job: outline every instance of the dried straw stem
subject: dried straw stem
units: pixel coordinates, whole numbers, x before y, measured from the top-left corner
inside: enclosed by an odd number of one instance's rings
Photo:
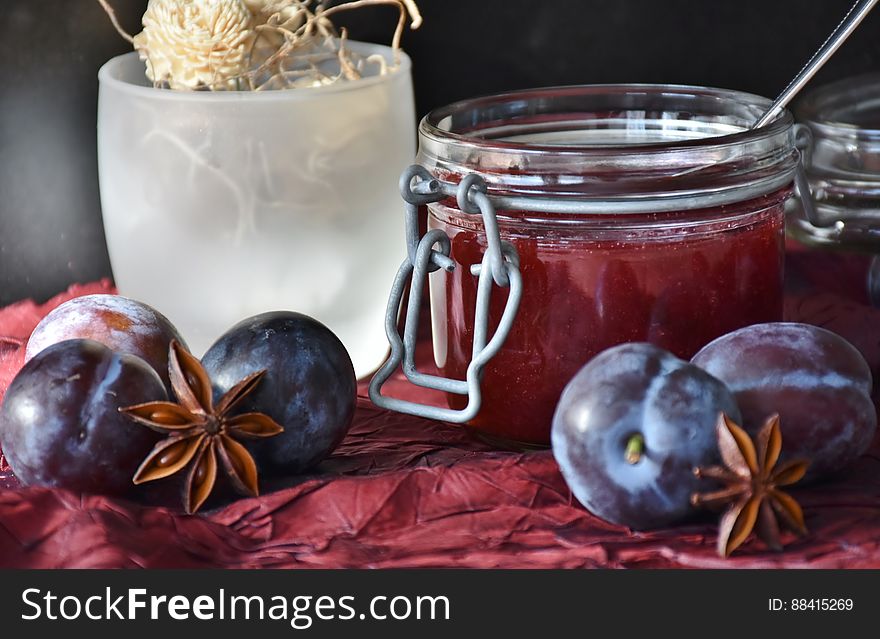
[[[399,51],[403,32],[406,25],[406,19],[408,12],[412,17],[411,28],[416,29],[422,24],[422,17],[413,0],[357,0],[348,2],[323,10],[319,9],[317,13],[320,17],[327,18],[334,14],[369,6],[396,6],[400,13],[398,23],[392,41],[392,47],[395,51]]]
[[[98,1],[107,14],[114,28],[124,39],[130,43],[134,43],[134,39],[133,36],[124,30],[119,23],[117,15],[114,9],[108,0],[98,0]]]

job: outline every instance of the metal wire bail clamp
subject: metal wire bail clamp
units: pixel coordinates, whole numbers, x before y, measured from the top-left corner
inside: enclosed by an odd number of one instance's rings
[[[436,180],[422,165],[412,165],[402,173],[400,181],[401,198],[406,202],[406,231],[407,255],[394,280],[385,316],[385,330],[392,351],[389,358],[373,377],[369,387],[369,395],[374,404],[382,408],[416,416],[456,423],[471,421],[480,410],[482,400],[481,383],[484,368],[502,347],[512,326],[521,300],[522,288],[518,254],[514,246],[501,240],[492,197],[487,194],[485,182],[478,175],[469,174],[457,185]],[[432,230],[420,237],[418,213],[419,206],[437,202],[448,197],[455,197],[460,211],[473,215],[481,215],[487,240],[487,249],[480,264],[471,265],[470,272],[478,278],[472,358],[468,366],[465,380],[457,380],[418,372],[415,362],[415,351],[422,298],[428,274],[442,268],[450,272],[457,268],[450,256],[451,244],[449,236],[441,230]],[[466,407],[459,410],[420,404],[383,395],[381,389],[400,365],[409,383],[422,387],[469,397]],[[489,303],[493,284],[499,287],[509,287],[509,295],[497,329],[492,336],[488,337]],[[398,319],[404,292],[409,280],[410,290],[403,336],[398,333]]]

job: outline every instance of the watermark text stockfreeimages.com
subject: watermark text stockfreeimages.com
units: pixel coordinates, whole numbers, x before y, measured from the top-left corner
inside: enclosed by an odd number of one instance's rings
[[[406,620],[449,621],[451,612],[449,598],[441,595],[380,595],[371,597],[362,604],[353,596],[275,595],[271,596],[232,594],[221,588],[215,594],[183,595],[152,594],[144,587],[115,591],[108,586],[103,592],[86,596],[60,594],[52,591],[29,588],[22,591],[22,621],[69,621],[79,620],[102,621],[151,621],[168,619],[176,621],[218,621],[229,620],[284,621],[297,630],[309,629],[316,621],[402,621]]]

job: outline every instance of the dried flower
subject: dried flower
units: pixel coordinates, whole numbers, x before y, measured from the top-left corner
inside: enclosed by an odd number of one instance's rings
[[[191,90],[201,88],[236,88],[234,81],[248,69],[247,51],[254,34],[252,27],[254,19],[244,0],[151,0],[143,17],[143,31],[134,38],[134,45],[147,65],[147,75],[154,83],[165,84],[173,89]]]
[[[147,76],[156,86],[182,90],[258,90],[324,86],[342,80],[357,80],[365,74],[384,74],[397,68],[401,37],[409,15],[413,30],[421,26],[422,18],[415,0],[348,0],[327,8],[325,0],[150,0],[143,21],[143,32],[133,37],[121,28],[110,0],[98,0],[117,31],[133,45],[147,65]],[[394,6],[399,10],[399,17],[391,44],[396,56],[390,61],[381,55],[362,56],[348,48],[346,29],[336,30],[330,17],[342,12],[378,5]]]
[[[288,30],[294,31],[302,25],[308,17],[309,13],[307,8],[309,3],[295,0],[244,0],[245,4],[254,16],[256,24],[260,25],[272,22],[283,27]]]

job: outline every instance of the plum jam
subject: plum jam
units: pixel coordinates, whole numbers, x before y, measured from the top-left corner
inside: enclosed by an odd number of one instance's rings
[[[654,218],[638,218],[653,229],[623,229],[636,223],[634,219],[580,220],[567,216],[537,220],[521,212],[498,212],[501,237],[517,247],[524,286],[517,318],[502,350],[487,365],[483,379],[483,407],[470,425],[490,435],[516,443],[546,444],[552,415],[563,387],[586,362],[606,348],[626,342],[647,341],[688,359],[712,339],[745,325],[782,319],[783,221],[787,189],[739,204],[690,214],[666,215],[665,229]],[[465,266],[479,262],[486,248],[481,225],[452,207],[440,205],[432,207],[428,226],[444,230],[452,240],[452,255],[460,267],[450,273],[441,270],[430,277],[435,359],[444,376],[463,379],[471,359],[477,283]],[[494,330],[506,304],[506,289],[500,289],[490,302],[490,327]],[[467,399],[450,394],[450,406],[462,409]]]
[[[435,361],[443,380],[468,380],[470,392],[461,394],[463,382],[442,381],[431,387],[448,390],[448,403],[474,430],[507,444],[548,445],[552,416],[562,388],[587,361],[608,347],[627,342],[650,342],[686,359],[716,337],[742,326],[781,319],[784,214],[798,160],[791,115],[786,111],[766,126],[750,129],[771,101],[757,96],[729,90],[663,85],[598,85],[533,90],[469,100],[435,110],[421,122],[418,162],[441,196],[427,202],[427,224],[436,248],[452,261],[429,275]],[[510,333],[488,362],[473,352],[474,326],[478,319],[478,264],[496,254],[488,237],[514,246],[518,260],[505,253],[508,269],[517,261],[522,294],[513,323],[501,319],[510,292],[496,277],[488,304],[488,335],[501,324]],[[478,180],[481,196],[455,185]],[[432,380],[416,377],[415,384],[432,385]],[[477,215],[473,202],[483,202]],[[478,397],[471,390],[479,380]]]

